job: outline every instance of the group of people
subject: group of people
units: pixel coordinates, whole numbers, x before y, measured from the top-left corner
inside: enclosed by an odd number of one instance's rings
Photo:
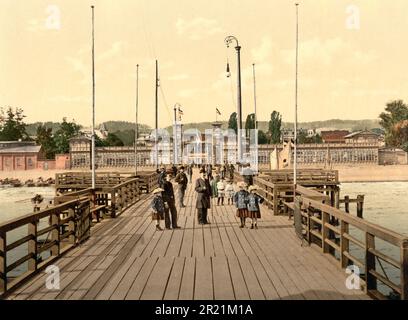
[[[260,205],[264,200],[256,192],[256,187],[252,185],[253,183],[252,175],[244,176],[244,181],[237,184],[239,190],[235,192],[233,183],[234,171],[233,165],[226,165],[217,168],[215,176],[213,176],[213,169],[211,165],[205,165],[200,168],[198,180],[196,178],[194,189],[197,194],[196,200],[196,204],[198,223],[201,225],[210,223],[208,219],[208,211],[211,207],[211,198],[217,198],[217,205],[224,205],[224,198],[227,198],[228,205],[235,203],[237,210],[236,216],[240,218],[241,223],[240,228],[245,228],[246,217],[252,219],[251,229],[257,228],[257,219],[261,218]],[[177,212],[172,181],[172,176],[178,185],[178,200],[180,208],[185,207],[184,198],[188,183],[192,181],[193,165],[188,165],[187,170],[188,176],[186,175],[184,166],[174,169],[174,165],[171,169],[171,173],[166,171],[165,167],[160,168],[158,181],[159,187],[153,191],[154,196],[151,205],[153,212],[152,218],[157,221],[156,230],[163,230],[160,226],[160,221],[165,219],[165,225],[166,229],[176,229],[180,228],[177,224]]]
[[[177,223],[177,212],[175,196],[172,180],[173,176],[175,176],[174,180],[178,186],[178,199],[180,208],[185,207],[184,201],[185,191],[186,191],[189,179],[184,171],[184,167],[182,166],[175,170],[172,169],[172,173],[167,172],[164,166],[159,169],[158,185],[160,186],[153,191],[153,199],[151,205],[153,211],[152,218],[157,221],[156,226],[156,230],[161,231],[163,230],[160,225],[160,221],[165,219],[165,229],[179,229],[180,227]],[[192,167],[191,169],[190,183],[192,178]]]

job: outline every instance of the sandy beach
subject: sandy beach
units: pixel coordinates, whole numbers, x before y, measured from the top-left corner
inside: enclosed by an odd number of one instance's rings
[[[361,166],[348,166],[334,167],[332,168],[339,171],[339,177],[341,182],[381,182],[404,181],[408,181],[408,165],[383,166],[375,165],[367,165]],[[58,173],[64,172],[64,170],[31,170],[27,171],[16,171],[10,172],[4,171],[0,171],[0,179],[10,178],[17,179],[24,182],[29,179],[37,180],[40,176],[44,179],[55,178],[55,174]],[[109,171],[124,172],[131,172],[133,168],[116,168],[112,169],[97,170],[97,172]],[[82,170],[74,170],[78,172]],[[143,170],[141,167],[139,170]],[[65,170],[66,172],[71,170]]]

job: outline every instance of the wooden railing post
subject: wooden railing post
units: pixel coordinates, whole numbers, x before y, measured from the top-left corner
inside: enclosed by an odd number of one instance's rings
[[[325,253],[329,253],[329,247],[325,240],[328,239],[329,235],[329,230],[326,226],[326,222],[327,224],[329,221],[329,214],[323,211],[321,213],[322,216],[321,217],[322,226],[321,224],[322,246],[322,252]]]
[[[357,198],[357,217],[362,218],[363,218],[363,209],[364,199],[364,195],[358,195]]]
[[[7,259],[6,244],[7,246],[6,232],[0,232],[0,291],[1,289],[4,294],[7,290],[7,274],[6,269],[7,271]]]
[[[60,226],[59,220],[59,212],[53,211],[51,214],[51,224],[54,228],[51,232],[51,241],[56,242],[51,248],[51,255],[54,256],[58,256],[60,253],[60,234],[59,230]]]
[[[273,189],[273,213],[274,215],[278,215],[278,191],[276,185]]]
[[[73,208],[69,208],[71,209],[68,209],[68,216],[71,220],[68,223],[68,231],[71,232],[71,233],[68,238],[68,242],[73,245],[75,245],[76,241],[75,240],[76,235],[75,224],[75,220],[74,222],[75,216],[75,211]]]
[[[350,204],[350,200],[348,194],[347,197],[346,195],[344,199],[345,207],[345,212],[348,213],[350,212],[349,206]]]
[[[349,224],[341,219],[340,224],[340,251],[341,249],[340,255],[340,259],[341,267],[343,268],[347,268],[348,264],[348,259],[344,254],[344,252],[349,252],[349,240],[343,236],[345,235],[343,234],[348,234],[349,232]]]
[[[37,228],[38,222],[36,218],[34,221],[28,224],[28,235],[32,237],[32,239],[28,241],[28,253],[32,255],[32,257],[28,262],[28,270],[31,271],[36,271],[37,269],[37,257],[38,253],[37,248]]]
[[[404,300],[408,300],[408,238],[401,243],[400,252],[400,258],[401,264],[400,268],[401,288],[401,299]]]
[[[366,235],[366,249],[365,264],[366,286],[366,292],[377,289],[377,284],[376,277],[371,274],[370,271],[372,270],[376,271],[376,264],[375,255],[369,251],[371,250],[369,249],[375,249],[375,236],[367,232]]]
[[[111,218],[115,218],[116,216],[116,189],[112,189],[111,192]]]

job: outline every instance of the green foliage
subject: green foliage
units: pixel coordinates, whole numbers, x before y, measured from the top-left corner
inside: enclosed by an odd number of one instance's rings
[[[119,121],[108,121],[103,123],[106,129],[110,132],[117,133],[115,132],[122,131],[128,131],[133,130],[134,133],[135,126],[135,122]],[[139,134],[141,134],[150,133],[151,129],[148,125],[142,124],[138,124],[138,130]]]
[[[55,146],[55,153],[63,154],[69,152],[69,139],[70,139],[80,134],[80,132],[81,126],[77,124],[73,121],[71,122],[67,122],[65,117],[64,119],[63,117],[63,121],[60,126],[60,127],[56,132],[54,136]]]
[[[275,111],[271,112],[271,117],[269,122],[268,133],[270,137],[270,143],[273,144],[277,144],[281,141],[281,137],[282,117],[279,112]]]
[[[105,141],[105,143],[109,146],[124,146],[124,144],[123,142],[116,134],[112,133],[108,133],[108,135]]]
[[[8,107],[7,110],[1,109],[0,120],[0,141],[11,141],[26,140],[30,140],[30,139],[26,131],[26,125],[24,122],[24,118],[26,117],[23,113],[23,108],[17,108],[13,111],[12,107]]]
[[[134,145],[135,137],[135,133],[134,129],[127,129],[129,130],[118,131],[114,132],[114,135],[122,142],[124,146],[132,146]],[[139,133],[140,135],[140,130]]]
[[[237,113],[235,112],[233,112],[230,116],[228,123],[228,129],[233,129],[237,135],[237,130],[238,126],[237,121]]]
[[[256,114],[252,113],[248,115],[245,124],[246,136],[249,137],[250,135],[250,131],[251,129],[255,129],[255,115]]]
[[[407,144],[408,137],[405,135],[406,125],[405,125],[408,119],[408,106],[401,100],[395,100],[386,104],[385,112],[382,112],[379,117],[380,119],[380,125],[384,128],[385,132],[385,141],[388,146],[398,147],[402,148],[406,148]]]
[[[268,142],[268,138],[265,132],[261,130],[258,130],[258,144],[267,144]]]
[[[36,143],[42,146],[45,153],[46,158],[49,159],[54,159],[55,157],[56,146],[53,135],[52,134],[52,128],[48,128],[44,125],[40,124],[37,128],[36,133]]]
[[[301,144],[316,144],[321,143],[323,142],[320,134],[310,137],[307,136],[307,132],[305,130],[301,130],[298,132],[297,139],[298,143]]]
[[[35,136],[37,133],[37,129],[40,125],[45,127],[50,129],[51,127],[53,135],[60,127],[61,123],[57,122],[54,122],[48,121],[46,122],[37,122],[29,124],[27,124],[26,129],[27,134],[30,136]]]

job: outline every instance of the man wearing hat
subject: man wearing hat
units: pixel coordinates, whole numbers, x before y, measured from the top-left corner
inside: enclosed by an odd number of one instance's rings
[[[163,185],[163,190],[162,194],[165,207],[164,211],[165,215],[164,214],[165,220],[165,225],[166,229],[171,229],[171,226],[174,230],[179,228],[177,224],[177,210],[175,204],[175,200],[173,186],[171,180],[171,175],[167,173],[166,178],[166,179]]]
[[[182,166],[179,167],[179,171],[177,174],[175,178],[175,182],[178,183],[178,193],[179,203],[180,207],[186,207],[184,204],[184,200],[185,192],[187,187],[188,181],[187,175],[184,172],[184,167]]]
[[[207,217],[207,212],[210,207],[210,203],[211,203],[210,199],[212,194],[210,184],[206,175],[205,170],[201,169],[200,172],[200,177],[196,181],[195,186],[195,190],[197,194],[196,206],[198,215],[198,224],[209,224]]]
[[[166,170],[164,166],[161,166],[160,169],[158,180],[158,184],[160,188],[164,188],[163,187],[165,181],[166,175]]]

